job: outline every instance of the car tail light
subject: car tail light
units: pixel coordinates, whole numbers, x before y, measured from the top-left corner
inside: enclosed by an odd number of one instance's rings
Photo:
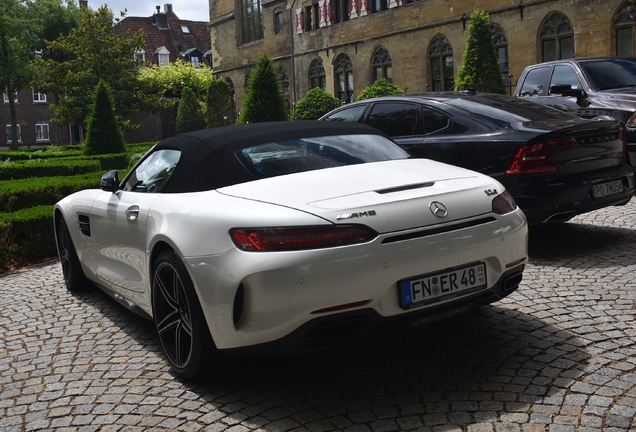
[[[506,190],[501,194],[494,198],[492,202],[492,209],[493,213],[501,215],[514,211],[517,207],[516,203],[510,193]]]
[[[570,147],[578,145],[578,143],[575,139],[569,138],[570,139],[552,141],[523,147],[516,154],[506,174],[521,174],[532,173],[551,172],[557,170],[556,166],[548,164],[546,159],[550,152],[558,149]]]
[[[269,251],[282,251],[316,249],[348,245],[366,242],[371,240],[377,236],[376,232],[362,225],[338,225],[340,226],[320,227],[294,228],[230,229],[230,235],[237,247],[244,251],[264,252]]]

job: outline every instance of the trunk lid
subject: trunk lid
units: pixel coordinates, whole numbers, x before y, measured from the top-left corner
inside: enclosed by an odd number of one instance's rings
[[[305,172],[270,178],[223,188],[217,192],[237,197],[279,205],[310,213],[333,223],[344,224],[360,223],[368,226],[380,233],[384,233],[449,222],[492,212],[492,198],[504,190],[501,185],[488,177],[472,171],[424,159],[407,159],[356,165]],[[430,208],[432,201],[440,202],[449,211],[445,217],[435,216]]]

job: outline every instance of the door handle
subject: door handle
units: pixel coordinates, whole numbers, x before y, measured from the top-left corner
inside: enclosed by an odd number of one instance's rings
[[[129,220],[133,220],[137,219],[139,212],[139,206],[135,205],[130,207],[125,211],[126,216]]]

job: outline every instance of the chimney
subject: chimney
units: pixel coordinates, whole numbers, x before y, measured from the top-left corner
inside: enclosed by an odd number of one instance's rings
[[[160,7],[158,4],[156,7],[156,14],[162,13],[160,11]]]
[[[80,0],[79,3],[80,8],[83,9],[88,8],[88,0]]]
[[[172,13],[172,4],[168,3],[164,4],[164,13]]]

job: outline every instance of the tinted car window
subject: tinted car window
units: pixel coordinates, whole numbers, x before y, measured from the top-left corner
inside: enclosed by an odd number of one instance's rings
[[[569,84],[571,87],[571,89],[578,89],[582,88],[580,82],[574,69],[569,65],[557,65],[554,69],[549,85],[551,89],[551,87],[556,84]]]
[[[548,66],[543,68],[537,68],[532,70],[528,72],[522,86],[521,90],[519,94],[523,97],[534,96],[541,96],[543,93],[543,87],[546,81],[549,70]]]
[[[446,128],[450,123],[450,121],[448,117],[440,112],[432,109],[426,108],[422,109],[423,116],[423,120],[426,134],[429,134]]]
[[[589,82],[591,87],[597,90],[604,90],[623,87],[636,86],[636,62],[629,60],[613,59],[605,59],[601,61],[580,62],[581,68]]]
[[[422,130],[418,123],[417,106],[415,105],[403,103],[383,103],[374,105],[366,123],[386,133],[390,136],[407,136],[415,134],[421,134]]]
[[[331,121],[354,122],[357,122],[367,105],[360,105],[350,108],[341,110],[322,120]]]
[[[147,193],[156,193],[163,192],[180,159],[181,152],[176,150],[158,150],[147,157],[128,177],[121,187],[122,190],[127,191]]]
[[[341,136],[330,136],[269,143],[243,149],[237,152],[237,155],[247,169],[256,174],[263,177],[269,177],[299,172],[372,162],[409,158],[408,154],[398,146],[389,140],[379,135],[343,135]]]
[[[457,99],[448,101],[447,103],[461,108],[476,115],[487,119],[495,123],[501,124],[534,121],[542,121],[558,119],[568,119],[573,118],[568,114],[527,100],[501,95],[493,95],[481,95],[473,100],[469,100]]]

